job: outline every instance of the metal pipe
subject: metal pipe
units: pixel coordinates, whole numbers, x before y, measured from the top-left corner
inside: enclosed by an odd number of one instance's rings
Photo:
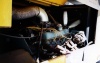
[[[38,15],[41,19],[41,21],[46,22],[48,21],[48,17],[47,14],[44,9],[43,9],[39,7],[39,14]]]
[[[39,17],[40,17],[41,21],[43,22],[47,22],[48,21],[48,17],[47,14],[44,9],[41,8],[36,6],[30,6],[26,7],[23,8],[21,7],[22,8],[13,7],[13,10],[12,15],[13,19],[20,20],[20,19],[24,19],[36,16]]]

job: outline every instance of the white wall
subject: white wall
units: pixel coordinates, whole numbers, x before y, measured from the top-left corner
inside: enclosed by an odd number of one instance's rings
[[[98,13],[97,21],[96,30],[95,43],[96,45],[100,47],[100,10]]]

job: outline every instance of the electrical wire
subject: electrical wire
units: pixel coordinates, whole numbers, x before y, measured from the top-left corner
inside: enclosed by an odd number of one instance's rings
[[[1,33],[0,34],[1,35],[12,38],[24,39],[28,39],[33,38],[35,37],[21,37],[9,35]]]
[[[30,27],[26,27],[33,30],[41,30],[41,28],[39,27],[32,26]],[[58,31],[56,29],[52,28],[43,28],[43,30],[47,30]]]
[[[40,60],[40,55],[41,45],[42,40],[43,28],[43,22],[42,24],[40,36],[40,39],[38,47],[38,58],[37,59],[39,60],[38,63],[40,63],[41,58]]]
[[[56,26],[58,23],[48,11],[47,13],[50,17]]]

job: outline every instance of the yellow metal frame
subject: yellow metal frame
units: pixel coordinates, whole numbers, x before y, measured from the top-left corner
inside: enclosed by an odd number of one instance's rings
[[[12,19],[12,0],[0,0],[0,27],[11,27]]]

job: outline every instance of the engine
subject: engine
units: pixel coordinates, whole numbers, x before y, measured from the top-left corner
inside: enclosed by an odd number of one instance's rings
[[[40,53],[36,53],[34,54],[37,55],[39,54],[40,59],[41,57],[41,61],[54,58],[60,55],[65,54],[69,54],[73,51],[79,49],[77,48],[81,48],[85,46],[86,44],[85,45],[86,41],[86,37],[84,31],[80,31],[74,30],[70,31],[69,29],[63,29],[63,28],[59,30],[59,28],[55,29],[57,28],[46,28],[32,27],[27,27],[33,32],[37,30],[38,30],[37,33],[38,31],[37,37],[34,33],[35,38],[34,40],[36,41],[34,43],[31,39],[27,42],[32,41],[33,46],[32,44],[31,47],[31,48],[35,48],[35,50],[33,52],[37,52],[36,51],[36,50]],[[35,39],[38,38],[38,41],[36,40]],[[37,47],[38,49],[38,50],[37,49]]]

